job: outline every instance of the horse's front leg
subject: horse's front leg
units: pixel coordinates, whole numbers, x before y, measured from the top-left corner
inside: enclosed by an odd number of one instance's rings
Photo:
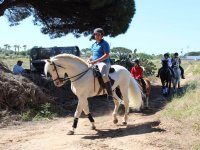
[[[113,116],[113,123],[116,124],[118,123],[117,115],[119,107],[119,101],[123,101],[117,96],[116,91],[114,91],[113,94],[115,107],[112,114]]]
[[[83,101],[85,101],[83,106],[83,110],[85,114],[88,118],[91,124],[91,129],[94,129],[92,130],[96,129],[96,127],[94,123],[95,122],[89,110],[88,101],[86,97],[85,100]]]
[[[73,135],[74,134],[76,127],[77,129],[78,120],[82,112],[83,108],[83,102],[79,99],[78,105],[77,106],[76,111],[74,115],[74,119],[73,124],[71,128],[67,134],[69,135]]]
[[[74,119],[72,127],[68,133],[66,134],[71,135],[73,135],[75,131],[76,127],[77,129],[78,120],[83,110],[84,112],[88,117],[88,118],[90,121],[92,125],[92,129],[95,129],[96,128],[94,124],[94,120],[92,116],[89,111],[88,102],[87,98],[82,97],[80,98],[79,99],[78,105],[76,111],[74,115]]]

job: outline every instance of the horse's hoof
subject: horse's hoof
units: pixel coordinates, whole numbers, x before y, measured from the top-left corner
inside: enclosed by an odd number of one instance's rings
[[[127,125],[127,122],[122,122],[123,125]]]
[[[114,122],[112,123],[117,124],[118,122],[118,120],[116,119],[112,121]]]
[[[95,130],[96,128],[96,126],[91,126],[91,130]]]
[[[74,135],[74,131],[71,131],[71,130],[66,134],[69,135]]]

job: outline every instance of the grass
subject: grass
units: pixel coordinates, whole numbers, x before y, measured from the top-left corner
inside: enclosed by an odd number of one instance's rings
[[[184,94],[176,96],[174,96],[170,102],[167,105],[163,111],[159,113],[159,117],[167,119],[169,122],[173,123],[173,121],[176,121],[180,123],[183,127],[187,126],[189,130],[191,130],[195,134],[199,134],[200,132],[200,97],[199,99],[200,91],[200,76],[199,78],[200,70],[200,63],[198,62],[187,62],[185,61],[182,66],[185,67],[186,73],[187,78],[191,80],[187,83],[187,84],[184,89]],[[195,149],[200,149],[199,145],[194,148]]]
[[[28,57],[13,55],[5,56],[1,54],[0,57],[0,61],[7,65],[10,70],[12,70],[14,65],[16,64],[18,60],[22,60],[23,62],[22,66],[26,69],[30,69],[30,61]]]
[[[200,150],[200,141],[198,140],[200,135],[200,97],[199,99],[200,91],[200,76],[199,78],[200,70],[200,62],[196,61],[183,61],[182,67],[185,69],[186,77],[189,81],[185,82],[188,83],[183,87],[183,91],[182,94],[178,94],[172,97],[171,101],[166,105],[165,109],[164,109],[158,113],[159,118],[160,118],[167,128],[167,130],[171,131],[173,134],[180,138],[186,139],[185,136],[189,138],[190,136],[191,138],[187,140],[188,144],[188,148],[189,146],[191,150]]]
[[[179,98],[174,98],[172,102],[168,104],[165,110],[163,115],[169,117],[174,118],[172,119],[179,120],[190,119],[195,120],[199,118],[200,110],[200,102],[199,97],[200,91],[199,89],[195,90],[188,91],[190,90],[188,89],[186,94],[183,97]]]
[[[200,150],[200,145],[196,145],[194,148],[194,150]]]
[[[34,110],[29,110],[23,113],[22,116],[22,120],[25,121],[37,121],[45,119],[51,119],[57,115],[57,114],[52,111],[52,107],[50,103],[44,103],[46,104],[42,104],[39,108],[32,109]]]

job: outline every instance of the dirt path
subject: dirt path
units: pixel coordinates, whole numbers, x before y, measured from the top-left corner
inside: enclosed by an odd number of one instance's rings
[[[57,118],[51,121],[33,122],[24,123],[18,126],[12,126],[5,128],[0,129],[0,150],[64,150],[103,150],[150,150],[183,149],[188,149],[187,143],[182,143],[183,137],[177,135],[170,131],[161,123],[156,116],[156,113],[160,111],[165,105],[167,101],[166,98],[159,94],[160,92],[160,86],[154,84],[152,88],[152,93],[150,99],[150,110],[145,111],[138,113],[130,113],[127,127],[122,125],[121,126],[122,116],[119,116],[119,121],[118,125],[113,125],[111,113],[113,106],[111,103],[108,107],[108,101],[102,101],[98,100],[94,103],[98,103],[98,108],[94,108],[90,111],[94,114],[97,130],[90,130],[90,124],[87,118],[81,117],[75,135],[65,135],[72,125],[73,117]]]

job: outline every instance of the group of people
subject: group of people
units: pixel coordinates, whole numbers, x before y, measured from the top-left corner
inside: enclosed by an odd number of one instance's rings
[[[92,56],[88,59],[88,63],[93,65],[97,65],[102,75],[102,77],[106,87],[109,99],[112,99],[112,88],[108,77],[110,66],[110,61],[109,57],[110,49],[108,42],[103,39],[104,33],[103,29],[99,28],[95,29],[93,34],[96,41],[95,42],[91,47],[92,52]],[[161,62],[162,64],[163,60],[167,60],[168,62],[168,66],[172,73],[172,76],[174,73],[172,68],[176,66],[180,67],[182,78],[185,79],[184,75],[184,71],[182,67],[180,66],[181,62],[181,60],[179,57],[178,53],[174,53],[174,56],[171,60],[169,52],[168,54],[167,52],[162,59]],[[131,70],[132,77],[142,83],[142,87],[145,94],[146,91],[146,87],[145,82],[143,78],[143,69],[140,65],[140,63],[138,59],[137,59],[133,62],[135,63]],[[157,77],[159,77],[159,74],[162,68],[161,67],[158,71],[158,73]]]
[[[174,52],[174,57],[172,58],[170,58],[170,54],[169,53],[165,53],[163,58],[161,59],[161,63],[162,65],[163,61],[167,61],[168,67],[171,72],[172,76],[174,76],[173,66],[174,67],[179,67],[181,71],[181,75],[182,79],[185,79],[184,73],[184,69],[180,66],[181,62],[181,60],[177,52],[175,54]],[[131,70],[131,73],[133,77],[137,80],[142,83],[143,92],[145,93],[146,91],[146,87],[145,82],[143,78],[143,71],[142,67],[141,67],[138,59],[137,59],[133,62],[135,63]],[[155,76],[158,77],[160,76],[160,72],[163,68],[162,66],[158,71],[158,74]]]
[[[109,52],[110,54],[110,48],[108,42],[103,39],[104,33],[103,29],[101,28],[96,28],[93,33],[95,40],[94,44],[91,45],[92,54],[90,58],[88,59],[88,63],[92,65],[97,65],[99,69],[103,79],[108,95],[108,99],[113,100],[112,93],[112,87],[108,76],[110,67],[111,65],[110,61],[110,57]],[[142,83],[143,90],[145,93],[146,87],[145,82],[143,78],[143,69],[140,65],[140,63],[138,59],[137,59],[133,62],[135,63],[131,70],[131,73],[133,77],[134,78]],[[181,60],[178,56],[178,53],[175,53],[173,58],[171,60],[169,53],[166,53],[162,59],[161,62],[163,62],[163,60],[167,60],[168,62],[168,66],[172,73],[173,75],[173,71],[171,68],[177,65],[180,67],[182,75],[182,78],[185,79],[184,75],[184,71],[182,67],[180,66],[181,62]],[[22,66],[23,61],[19,60],[15,66],[13,68],[13,73],[16,74],[22,74],[25,70]],[[159,77],[160,70],[162,69],[161,67],[158,71],[158,73],[157,77]]]
[[[181,60],[178,53],[176,53],[178,52],[174,53],[174,57],[170,58],[170,54],[169,53],[165,53],[163,58],[161,60],[161,64],[163,64],[163,61],[167,61],[168,63],[168,67],[170,70],[173,77],[174,75],[174,73],[173,68],[175,67],[179,67],[181,71],[181,75],[182,79],[185,79],[184,72],[184,70],[181,66]],[[162,68],[162,67],[158,70],[158,74],[155,76],[158,77],[160,76],[160,72]]]

